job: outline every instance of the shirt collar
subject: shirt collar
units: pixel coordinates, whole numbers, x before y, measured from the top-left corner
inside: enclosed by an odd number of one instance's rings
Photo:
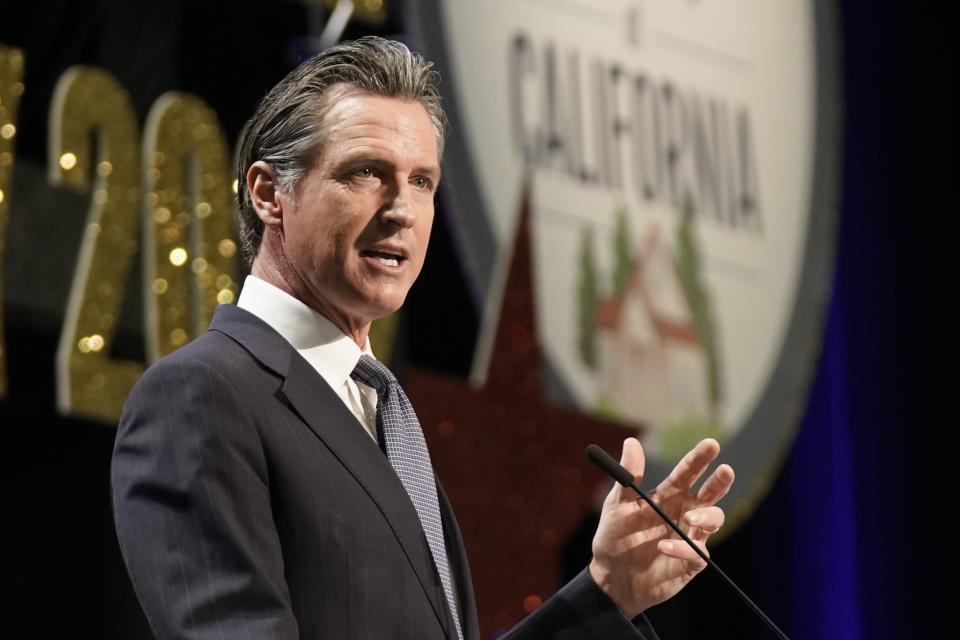
[[[250,274],[245,280],[237,305],[262,319],[288,341],[320,374],[332,388],[337,389],[347,382],[361,355],[372,355],[368,336],[363,349],[320,313],[277,287]]]

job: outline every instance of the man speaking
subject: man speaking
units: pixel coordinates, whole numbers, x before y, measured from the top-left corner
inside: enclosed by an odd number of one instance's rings
[[[452,510],[432,471],[423,435],[412,408],[390,371],[373,357],[367,336],[372,321],[398,310],[422,268],[431,230],[446,125],[431,65],[401,44],[372,37],[335,46],[300,65],[267,94],[244,130],[238,168],[241,243],[252,268],[236,306],[219,306],[207,333],[150,367],[130,394],[119,427],[112,465],[113,504],[121,548],[138,597],[157,638],[220,639],[480,639],[466,555]],[[508,634],[508,638],[656,638],[642,611],[676,594],[704,565],[693,551],[674,540],[651,509],[617,486],[606,499],[589,567]],[[724,520],[716,504],[733,482],[732,468],[721,464],[692,496],[690,489],[719,451],[718,443],[707,439],[688,453],[653,495],[701,547]],[[645,468],[642,448],[635,439],[626,440],[621,463],[639,477]]]

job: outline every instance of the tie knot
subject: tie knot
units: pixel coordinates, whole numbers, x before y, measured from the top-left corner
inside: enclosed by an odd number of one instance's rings
[[[386,365],[367,355],[362,355],[351,374],[351,378],[368,386],[376,390],[379,394],[383,394],[392,384],[396,384],[396,380],[392,373]]]

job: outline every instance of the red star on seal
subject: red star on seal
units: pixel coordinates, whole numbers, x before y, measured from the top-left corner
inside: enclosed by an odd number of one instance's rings
[[[415,369],[408,370],[404,385],[423,425],[436,472],[455,508],[469,557],[483,637],[490,637],[496,630],[509,628],[561,586],[561,548],[596,499],[597,487],[606,480],[583,456],[584,446],[593,441],[617,456],[624,438],[637,431],[588,416],[574,409],[552,405],[544,397],[541,356],[536,331],[532,273],[529,188],[524,197],[486,382],[479,390],[462,380]]]

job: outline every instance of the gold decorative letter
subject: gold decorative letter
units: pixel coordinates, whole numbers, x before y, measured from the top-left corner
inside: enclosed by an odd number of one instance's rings
[[[113,359],[110,354],[132,256],[136,250],[137,213],[140,201],[140,164],[137,122],[127,91],[107,72],[93,67],[75,66],[67,70],[57,82],[50,111],[48,166],[50,181],[55,184],[65,184],[92,195],[62,328],[57,356],[57,398],[59,410],[112,422],[119,417],[125,397],[144,368],[139,362]]]
[[[19,49],[0,45],[0,397],[4,396],[7,390],[6,361],[3,315],[3,259],[11,189],[18,106],[25,86],[21,83],[24,67],[24,56]]]
[[[234,302],[237,294],[236,271],[238,254],[231,172],[226,142],[215,112],[200,99],[188,94],[170,92],[159,97],[150,110],[145,128],[145,229],[144,240],[145,316],[148,358],[154,361],[206,330],[216,305]]]

